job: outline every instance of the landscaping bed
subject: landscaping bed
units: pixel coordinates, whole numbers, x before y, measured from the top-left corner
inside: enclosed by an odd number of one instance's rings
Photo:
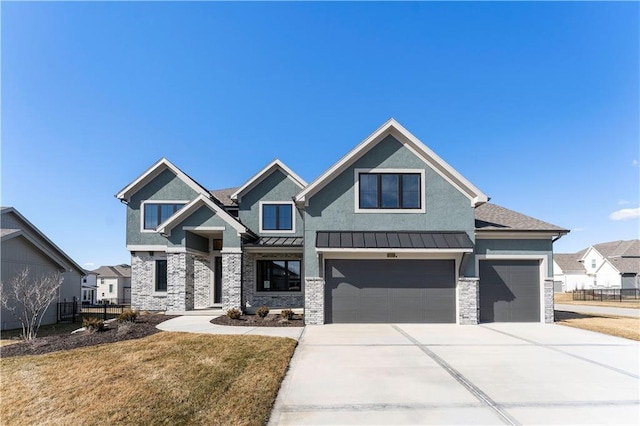
[[[217,325],[254,327],[304,327],[304,319],[303,315],[294,314],[292,318],[288,320],[281,319],[280,315],[270,314],[263,318],[262,318],[257,315],[241,315],[239,319],[233,319],[225,315],[212,319],[210,322]]]
[[[69,333],[43,336],[30,341],[21,341],[20,342],[0,347],[0,357],[4,358],[18,356],[43,354],[53,352],[126,340],[138,339],[159,332],[155,325],[175,317],[161,314],[140,314],[134,322],[119,322],[115,321],[107,323],[105,330],[92,332],[86,331],[78,332],[73,334]],[[79,323],[74,328],[81,328],[83,324]]]

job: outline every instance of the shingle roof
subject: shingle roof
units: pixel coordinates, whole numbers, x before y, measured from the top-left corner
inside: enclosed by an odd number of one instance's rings
[[[603,256],[608,258],[611,257],[640,256],[640,240],[636,239],[634,240],[621,240],[596,244],[592,246]]]
[[[103,277],[120,277],[131,278],[131,266],[122,264],[124,265],[106,266],[102,266],[92,271]]]
[[[583,263],[577,261],[581,256],[578,255],[578,253],[572,254],[554,253],[553,259],[564,272],[571,271],[585,271]]]
[[[9,236],[16,233],[20,233],[20,230],[18,229],[0,229],[0,237],[4,238],[5,237]]]
[[[231,200],[230,196],[237,191],[240,187],[235,187],[231,188],[212,190],[208,191],[216,198],[226,207],[237,207],[237,204]]]
[[[621,258],[618,257],[614,258],[608,258],[608,259],[620,273],[631,273],[640,274],[640,258]]]
[[[485,203],[475,209],[475,224],[476,230],[485,231],[485,230],[498,231],[553,231],[557,232],[568,233],[569,231],[563,228],[505,208],[495,204],[489,203]]]
[[[415,249],[470,249],[474,246],[466,232],[414,232],[380,231],[376,232],[318,231],[316,235],[316,247],[321,248],[382,248]]]

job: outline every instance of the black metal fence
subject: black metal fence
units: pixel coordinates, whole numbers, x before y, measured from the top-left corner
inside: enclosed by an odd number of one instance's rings
[[[124,310],[130,308],[130,305],[126,304],[111,304],[89,305],[75,301],[76,302],[61,302],[57,304],[57,318],[58,322],[81,322],[83,318],[90,317],[95,317],[104,320],[118,317]]]
[[[572,291],[572,296],[573,300],[582,301],[617,301],[619,302],[631,300],[636,300],[640,299],[640,289],[631,288],[629,289],[598,289],[578,290]]]

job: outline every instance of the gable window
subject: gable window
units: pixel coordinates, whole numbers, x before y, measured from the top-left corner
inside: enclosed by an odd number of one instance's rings
[[[157,259],[155,262],[155,292],[167,292],[167,259]]]
[[[359,193],[359,203],[358,207],[361,209],[422,209],[422,177],[420,173],[358,173]]]
[[[167,220],[171,216],[185,205],[184,203],[144,203],[144,214],[143,228],[146,230],[155,230],[157,226]]]
[[[260,202],[260,232],[266,232],[270,231],[281,232],[294,232],[293,203],[278,203]]]
[[[301,260],[257,260],[257,292],[301,292]]]
[[[593,259],[592,258],[591,267],[595,269],[596,267],[596,261],[597,260]]]

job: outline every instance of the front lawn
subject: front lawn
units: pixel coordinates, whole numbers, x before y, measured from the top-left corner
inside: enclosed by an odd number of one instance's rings
[[[555,311],[555,320],[557,324],[579,328],[634,340],[640,341],[640,318],[611,316],[588,314],[584,314],[559,311]]]
[[[4,358],[0,360],[0,375],[2,382],[0,393],[0,416],[4,425],[23,424],[149,424],[262,425],[267,422],[274,401],[296,344],[293,339],[254,336],[228,336],[162,332],[144,338],[39,355]]]

